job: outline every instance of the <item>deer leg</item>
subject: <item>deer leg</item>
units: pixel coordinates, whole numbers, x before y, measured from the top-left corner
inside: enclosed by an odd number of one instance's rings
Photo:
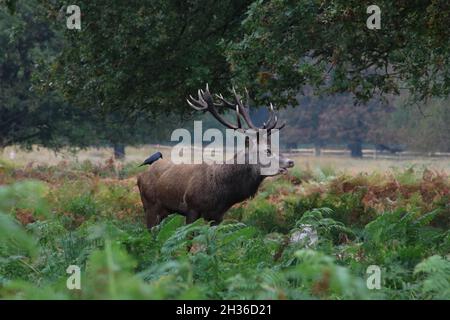
[[[141,189],[140,181],[138,179],[138,184],[140,191],[140,195],[144,210],[144,221],[146,224],[148,229],[150,229],[155,225],[157,224],[157,216],[154,209],[154,203],[147,200],[147,199],[144,193]]]
[[[159,204],[152,199],[148,199],[142,191],[140,194],[141,195],[141,199],[144,209],[145,222],[148,230],[160,223],[160,221],[168,215],[168,212],[162,208]]]
[[[196,212],[190,211],[192,212],[189,212],[186,216],[186,224],[190,224],[199,219],[200,218],[200,214]]]
[[[160,222],[167,217],[170,213],[169,211],[163,208],[160,208],[158,215],[159,221]]]
[[[145,208],[145,221],[148,229],[150,229],[156,225],[160,222],[159,216],[156,209],[158,209],[156,207],[152,207],[150,208]]]
[[[216,226],[220,224],[223,220],[226,210],[219,209],[216,211],[205,215],[206,220],[211,223],[211,226]]]
[[[165,218],[169,215],[169,212],[165,209],[158,205],[154,205],[154,206],[145,211],[147,228],[150,229],[155,226],[157,225]]]
[[[158,204],[156,203],[151,203],[145,200],[143,200],[144,209],[145,215],[145,222],[147,226],[148,230],[160,223],[162,219],[168,216],[168,212]]]

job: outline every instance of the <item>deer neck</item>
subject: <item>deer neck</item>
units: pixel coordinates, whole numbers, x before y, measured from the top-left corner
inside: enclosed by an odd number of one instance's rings
[[[259,186],[265,177],[260,174],[260,169],[259,165],[245,164],[222,164],[216,166],[214,176],[217,186],[221,191],[220,193],[223,200],[227,202],[231,205],[253,196],[257,191]]]

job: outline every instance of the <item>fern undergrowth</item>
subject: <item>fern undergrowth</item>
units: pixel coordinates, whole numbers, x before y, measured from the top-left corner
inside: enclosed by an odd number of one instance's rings
[[[0,298],[5,299],[450,299],[450,222],[449,179],[437,173],[407,171],[384,175],[356,176],[341,175],[325,170],[293,178],[283,177],[266,182],[256,197],[231,209],[222,225],[212,226],[202,219],[186,226],[182,216],[173,214],[149,231],[144,227],[140,202],[133,178],[128,179],[125,172],[116,178],[106,176],[85,165],[68,178],[68,168],[47,168],[45,178],[32,171],[22,174],[24,179],[18,179],[17,169],[9,168],[2,178],[6,183],[0,187]],[[67,290],[68,265],[80,266],[81,273],[81,290]],[[380,289],[371,289],[367,286],[369,266],[374,265],[381,269]]]

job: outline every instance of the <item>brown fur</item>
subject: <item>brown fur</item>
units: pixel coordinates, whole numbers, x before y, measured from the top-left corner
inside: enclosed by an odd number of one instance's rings
[[[170,161],[161,159],[152,164],[149,170],[139,175],[137,182],[144,208],[147,227],[150,228],[154,226],[171,213],[178,213],[186,216],[186,222],[191,223],[201,217],[216,224],[221,222],[226,211],[233,205],[254,195],[265,176],[260,175],[260,169],[258,165],[243,164],[239,165],[219,164],[174,164]]]

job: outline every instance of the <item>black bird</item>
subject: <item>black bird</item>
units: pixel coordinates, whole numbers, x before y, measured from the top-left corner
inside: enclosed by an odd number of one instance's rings
[[[156,152],[144,161],[139,167],[143,166],[144,165],[150,165],[154,162],[161,158],[162,159],[163,157],[161,153],[162,152]]]

